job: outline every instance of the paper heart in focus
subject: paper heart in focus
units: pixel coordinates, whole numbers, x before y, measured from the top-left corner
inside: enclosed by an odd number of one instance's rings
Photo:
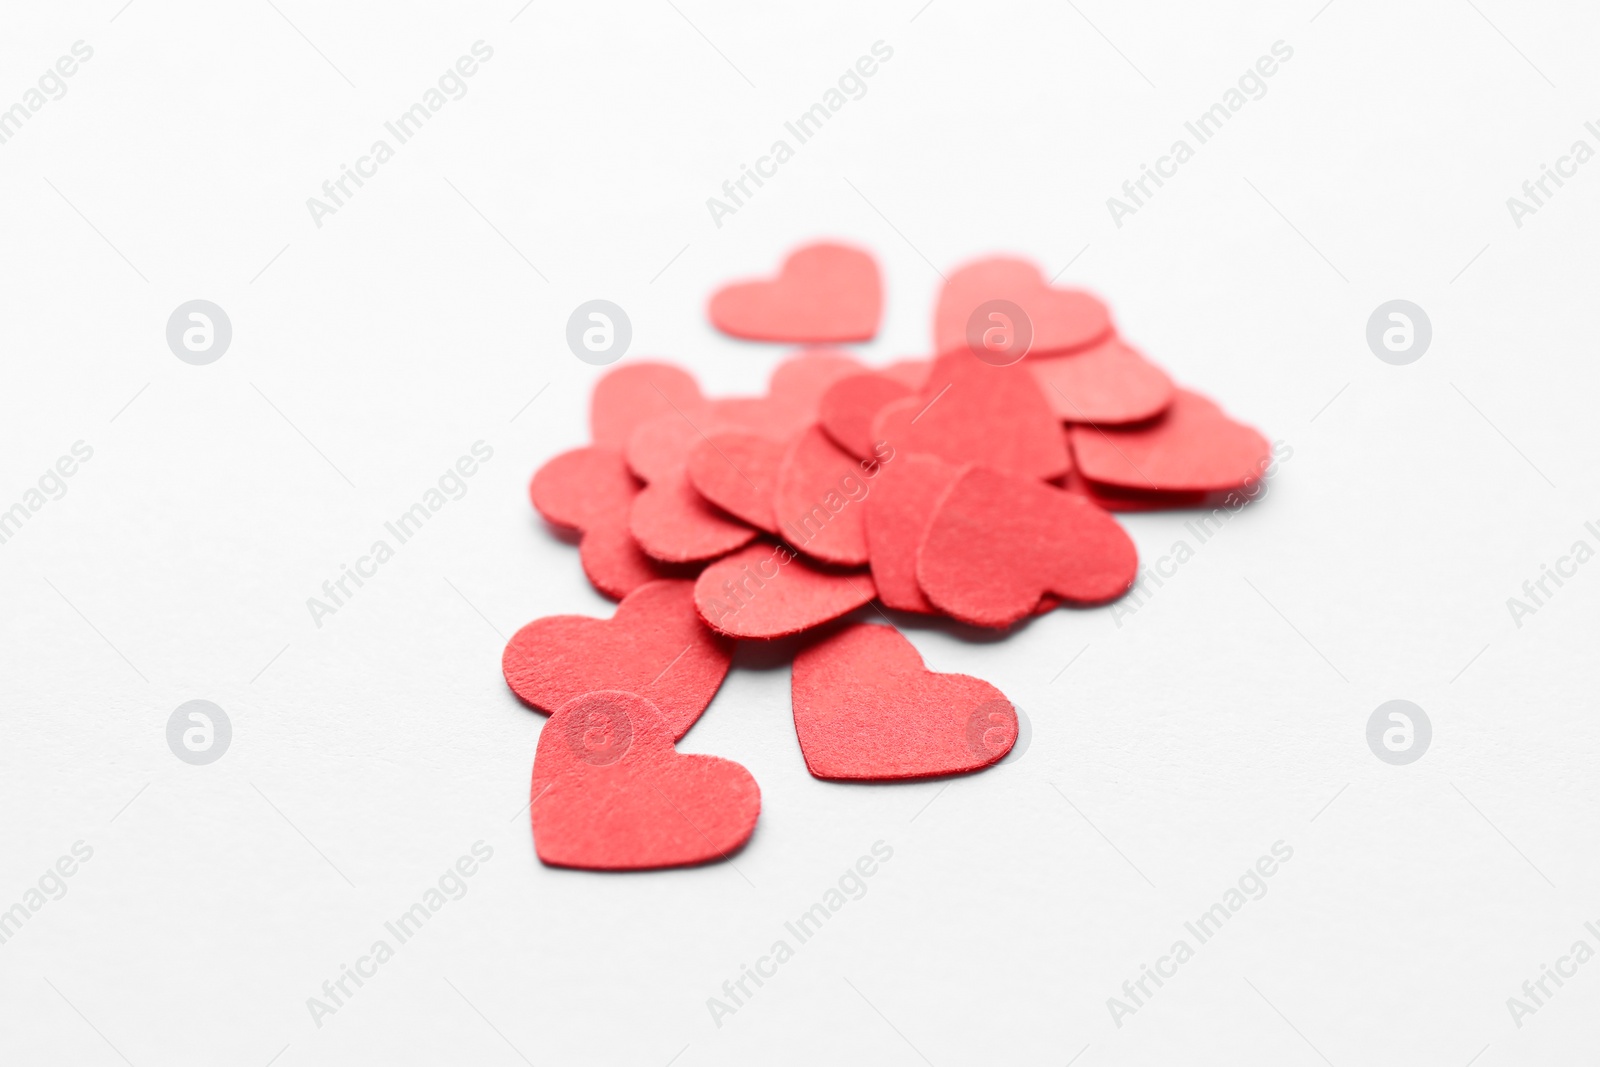
[[[826,637],[796,655],[792,676],[792,702],[796,731],[809,771],[818,778],[888,780],[970,772],[996,763],[1010,751],[1019,732],[1016,711],[996,687],[974,677],[928,671],[914,646],[891,626],[856,624]]]
[[[630,870],[685,866],[729,857],[749,840],[760,812],[760,790],[744,766],[718,757],[677,753],[670,731],[653,703],[633,693],[603,690],[579,696],[556,709],[540,734],[532,776],[530,814],[536,852],[545,864],[599,870]]]
[[[624,463],[621,453],[611,448],[591,447],[568,451],[545,463],[530,482],[529,493],[534,506],[551,524],[580,531],[580,560],[586,575],[600,592],[615,599],[621,599],[643,584],[669,575],[669,568],[643,553],[629,531],[629,514],[640,487]]]
[[[881,313],[882,291],[877,265],[868,253],[852,247],[827,242],[803,246],[789,255],[776,278],[728,284],[714,294],[707,309],[713,325],[724,333],[751,340],[820,343],[870,340],[875,334]]]
[[[643,585],[623,600],[610,620],[571,615],[544,617],[521,628],[508,642],[501,661],[507,683],[520,699],[547,714],[581,694],[604,689],[624,689],[650,699],[656,705],[673,739],[681,738],[709,705],[731,666],[733,642],[707,629],[698,616],[694,602],[694,583],[686,580],[662,580]]]
[[[1004,628],[1031,614],[1046,594],[1081,605],[1104,603],[1126,593],[1137,576],[1137,553],[1133,542],[1113,517],[1082,497],[1037,481],[981,467],[968,467],[945,491],[925,531],[918,553],[917,578],[932,605],[959,620],[981,627]]]
[[[1073,468],[1059,420],[1052,413],[1031,373],[1024,365],[998,366],[987,364],[964,350],[939,356],[920,394],[887,404],[876,416],[873,439],[889,443],[897,454],[927,453],[957,464],[975,463],[1042,480],[1059,478]]]
[[[761,541],[708,566],[695,582],[695,602],[702,619],[716,631],[735,638],[764,640],[793,635],[833,620],[870,602],[877,595],[871,576],[864,572],[832,572],[809,563],[785,546]]]
[[[764,436],[746,432],[729,432],[711,435],[694,446],[688,455],[686,467],[690,483],[702,497],[731,515],[769,534],[778,534],[777,523],[773,510],[773,493],[787,448],[785,444]]]

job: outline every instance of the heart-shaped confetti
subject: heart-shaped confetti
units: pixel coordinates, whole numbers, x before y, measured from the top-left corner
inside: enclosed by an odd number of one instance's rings
[[[918,388],[887,374],[868,373],[853,375],[835,382],[823,397],[819,406],[818,421],[822,428],[837,445],[859,458],[872,457],[875,441],[872,430],[877,414],[890,403],[916,394]]]
[[[769,641],[824,627],[877,600],[885,609],[947,616],[967,625],[1000,630],[1064,604],[1099,605],[1127,593],[1137,576],[1138,552],[1110,511],[1150,511],[1256,499],[1273,455],[1264,438],[1199,395],[1175,389],[1167,374],[1117,336],[1107,307],[1088,293],[1054,287],[1030,261],[995,257],[954,270],[937,296],[933,360],[906,359],[871,370],[841,348],[806,347],[776,364],[764,395],[708,397],[690,374],[664,362],[639,362],[611,370],[596,383],[589,414],[593,446],[557,455],[538,471],[528,491],[549,523],[579,532],[581,564],[598,590],[622,600],[610,620],[571,615],[543,618],[520,629],[503,652],[504,676],[517,697],[551,715],[539,737],[531,802],[536,851],[545,863],[601,870],[643,869],[723,860],[749,840],[760,810],[759,790],[746,769],[720,758],[679,754],[673,746],[704,712],[730,669],[735,639]],[[995,687],[972,676],[931,672],[902,633],[874,622],[837,625],[795,655],[792,688],[795,727],[809,771],[821,779],[886,781],[970,772],[1000,761],[1018,739],[1018,712]],[[846,246],[819,243],[796,250],[775,277],[725,286],[709,304],[714,325],[733,336],[816,345],[871,338],[881,317],[882,286],[872,257]]]
[[[1014,331],[1026,328],[1032,337],[1026,353],[1030,359],[1068,354],[1098,342],[1113,330],[1107,307],[1095,296],[1078,290],[1052,288],[1035,263],[1011,258],[991,258],[971,263],[950,274],[941,289],[935,313],[934,333],[936,354],[971,350],[969,332],[974,314],[990,301],[1006,301],[1023,311],[1026,321],[1004,324]],[[980,316],[985,323],[999,321]]]
[[[1052,413],[1031,373],[1023,365],[993,366],[966,352],[953,352],[939,357],[920,394],[885,405],[875,420],[873,438],[890,443],[897,453],[927,453],[957,464],[977,463],[1037,479],[1057,479],[1073,468],[1059,420]]]
[[[1214,402],[1195,393],[1180,389],[1163,416],[1147,426],[1119,429],[1074,426],[1071,432],[1072,444],[1083,478],[1098,487],[1160,493],[1210,493],[1250,487],[1261,479],[1271,460],[1271,446],[1258,431],[1230,419]]]
[[[844,566],[861,566],[869,562],[864,525],[864,503],[880,467],[877,461],[856,459],[838,446],[816,425],[801,434],[790,446],[780,469],[772,505],[780,536],[790,545],[819,562]]]
[[[1007,628],[1032,613],[1046,593],[1067,602],[1087,605],[1107,602],[1126,593],[1137,576],[1137,552],[1132,541],[1113,517],[1082,497],[1040,482],[983,467],[968,467],[952,483],[938,503],[919,547],[917,577],[932,605],[959,620],[982,627]]]
[[[871,576],[864,572],[845,573],[826,570],[810,563],[785,546],[759,542],[708,566],[695,582],[695,602],[701,617],[711,628],[731,637],[762,640],[794,635],[837,618],[870,602],[877,595]]]
[[[1059,419],[1067,422],[1109,425],[1139,422],[1160,414],[1172,403],[1175,390],[1171,380],[1164,372],[1114,336],[1076,354],[1055,358],[1027,360],[1025,365],[1040,385],[1046,401]]]
[[[540,469],[530,483],[530,497],[537,511],[552,524],[580,531],[580,561],[586,575],[599,592],[618,600],[647,582],[667,576],[669,569],[643,552],[629,531],[629,514],[640,487],[624,463],[621,453],[611,448],[591,447],[570,451],[552,459]]]
[[[593,392],[590,405],[591,436],[595,444],[620,449],[626,448],[631,435],[637,427],[657,416],[684,410],[697,410],[704,404],[698,385],[688,373],[673,365],[654,362],[640,362],[617,367],[599,380]]]
[[[711,503],[742,521],[767,533],[776,535],[778,531],[773,509],[773,496],[780,468],[787,450],[784,444],[756,434],[731,432],[713,435],[699,442],[689,453],[686,464],[689,481],[698,493]]]
[[[828,636],[796,654],[792,672],[793,717],[802,752],[810,773],[817,778],[886,780],[963,773],[989,766],[1007,755],[1017,738],[1018,723],[1014,708],[994,685],[966,675],[928,671],[914,646],[891,626],[855,624]]]
[[[730,668],[733,643],[707,629],[697,617],[693,581],[662,580],[643,585],[625,597],[609,621],[576,615],[544,617],[524,626],[507,642],[501,664],[509,687],[526,703],[548,714],[575,697],[598,689],[624,689],[650,699],[658,708],[674,740],[682,737],[708,706]]]
[[[886,465],[866,504],[866,530],[872,574],[880,601],[888,608],[929,614],[937,612],[918,584],[916,566],[922,535],[940,499],[962,468],[931,455],[907,454]]]
[[[881,314],[882,291],[877,264],[867,252],[839,244],[817,243],[798,248],[786,259],[777,277],[729,284],[718,291],[710,301],[709,316],[715,328],[735,337],[763,341],[824,343],[869,340],[875,335]]]
[[[601,690],[576,697],[553,712],[539,738],[532,777],[530,814],[536,852],[546,864],[601,870],[636,870],[690,865],[729,857],[748,841],[760,812],[760,790],[750,773],[739,764],[715,756],[682,754],[675,751],[672,734],[653,702],[629,692]]]

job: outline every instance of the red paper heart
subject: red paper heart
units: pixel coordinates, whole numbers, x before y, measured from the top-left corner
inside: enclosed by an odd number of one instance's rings
[[[668,569],[645,554],[634,540],[628,528],[631,506],[640,489],[616,449],[592,447],[568,451],[547,462],[530,480],[530,501],[549,523],[580,531],[580,560],[585,573],[600,593],[619,600],[645,583],[667,576]]]
[[[888,608],[931,614],[936,610],[924,595],[916,578],[916,562],[922,536],[940,498],[961,471],[959,467],[927,454],[910,454],[898,457],[885,466],[866,503],[866,531],[872,573],[879,600]]]
[[[796,731],[809,772],[817,778],[886,780],[963,773],[987,767],[1007,755],[1015,742],[1019,726],[1014,708],[997,688],[972,676],[928,671],[914,646],[892,627],[857,623],[829,636],[797,654],[792,669],[792,703]]]
[[[881,312],[882,294],[877,265],[869,254],[849,246],[821,243],[801,247],[788,255],[777,278],[729,284],[712,296],[708,314],[715,328],[736,337],[761,341],[824,342],[865,341],[875,336]]]
[[[789,437],[817,421],[822,400],[830,388],[840,380],[863,373],[867,369],[845,351],[827,348],[805,349],[777,365],[770,376],[767,399],[774,412],[767,418],[783,420],[783,428],[763,427],[763,432]]]
[[[1111,512],[1134,513],[1193,508],[1205,505],[1214,494],[1198,493],[1170,493],[1113,489],[1088,482],[1079,472],[1075,471],[1060,483],[1068,491],[1082,496],[1104,509]]]
[[[687,472],[691,485],[708,501],[746,523],[770,534],[778,533],[773,510],[773,495],[786,451],[786,445],[766,437],[749,433],[720,433],[704,439],[692,448],[687,459]]]
[[[992,366],[963,351],[941,355],[920,394],[888,404],[878,413],[873,430],[874,440],[887,441],[898,454],[918,452],[935,455],[955,464],[976,463],[1043,480],[1061,477],[1073,467],[1058,420],[1050,410],[1030,372],[1022,365]]]
[[[510,639],[503,653],[502,666],[508,684],[520,699],[547,714],[575,697],[599,689],[627,689],[655,702],[673,738],[681,738],[707,707],[730,669],[733,643],[706,628],[695,609],[693,581],[666,580],[645,584],[627,596],[609,621],[576,615],[550,616],[525,625]]]
[[[771,639],[795,634],[832,620],[870,602],[877,593],[871,578],[867,573],[840,573],[825,571],[807,562],[785,546],[763,542],[755,544],[708,566],[695,583],[695,602],[702,619],[718,632],[740,639]]]
[[[1027,353],[1029,359],[1063,355],[1086,347],[1104,338],[1112,329],[1109,311],[1099,299],[1082,291],[1052,288],[1034,263],[1019,259],[996,258],[972,262],[951,274],[942,287],[935,312],[935,350],[938,355],[958,350],[970,353],[968,333],[970,319],[982,304],[992,300],[1007,300],[1023,310],[1033,337]]]
[[[1261,479],[1271,460],[1271,448],[1265,438],[1254,429],[1231,420],[1216,404],[1201,395],[1179,389],[1165,415],[1146,427],[1112,429],[1072,426],[1071,441],[1082,475],[1097,487],[1164,493],[1209,493],[1251,487]]]
[[[745,767],[717,756],[679,754],[657,708],[647,699],[627,692],[599,691],[579,696],[557,709],[541,732],[535,758],[531,790],[531,820],[536,852],[545,864],[599,870],[635,870],[690,865],[730,856],[747,842],[759,817],[761,791]]]
[[[676,366],[651,362],[626,364],[609,372],[596,383],[590,402],[591,436],[595,444],[621,449],[625,448],[634,429],[654,417],[678,410],[697,410],[705,402],[693,377]]]
[[[870,490],[869,481],[877,475],[880,466],[873,460],[859,461],[841,449],[815,425],[800,435],[791,445],[780,468],[772,504],[779,535],[793,547],[821,562],[844,566],[861,566],[868,562],[862,507]]]
[[[885,374],[870,373],[853,375],[835,382],[824,395],[819,406],[818,422],[833,441],[856,457],[864,459],[873,455],[873,423],[879,411],[889,403],[916,394],[916,389],[903,381]]]
[[[919,547],[917,577],[923,592],[938,609],[966,623],[991,628],[1006,628],[1034,611],[1045,593],[1078,604],[1100,604],[1125,594],[1137,576],[1137,553],[1133,543],[1114,518],[1082,497],[1040,482],[981,467],[969,467],[956,478],[938,504]]]
[[[915,390],[920,390],[932,368],[932,361],[927,359],[907,359],[894,362],[877,372],[898,381]]]
[[[705,426],[696,425],[677,412],[658,416],[639,426],[630,437],[627,455],[629,468],[647,483],[632,504],[628,528],[643,551],[655,559],[670,562],[698,562],[716,558],[747,544],[756,536],[756,530],[717,508],[692,487],[686,463],[693,448],[703,442],[702,432],[717,433],[735,421],[728,416],[732,408],[723,401],[710,403],[698,413]]]
[[[1067,422],[1109,425],[1142,421],[1158,415],[1172,403],[1175,389],[1170,378],[1159,368],[1117,338],[1111,337],[1084,351],[1060,358],[1028,359],[1025,364],[1039,384],[1045,398],[1058,418]]]

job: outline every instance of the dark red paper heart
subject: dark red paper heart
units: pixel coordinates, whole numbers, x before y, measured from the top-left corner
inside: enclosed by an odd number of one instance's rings
[[[680,754],[674,749],[672,735],[654,704],[641,696],[621,691],[600,691],[578,696],[555,711],[540,734],[533,770],[530,813],[536,852],[545,864],[597,870],[636,870],[690,865],[728,857],[748,841],[760,813],[760,790],[744,766],[715,756]]]
[[[796,731],[809,772],[817,778],[890,780],[972,772],[997,762],[1013,748],[1019,727],[1014,707],[996,687],[971,676],[928,671],[914,646],[892,627],[857,623],[830,635],[796,655],[792,672],[792,703]]]
[[[885,465],[866,502],[866,532],[872,573],[879,600],[888,608],[931,614],[937,611],[922,592],[916,576],[916,563],[922,535],[940,498],[959,474],[961,468],[929,454],[906,454]]]
[[[624,689],[652,700],[657,706],[673,739],[681,738],[707,707],[730,669],[733,643],[705,627],[695,608],[693,581],[667,580],[645,584],[626,597],[609,620],[572,615],[546,617],[523,626],[506,645],[501,662],[508,685],[521,700],[548,714],[573,698],[595,690]]]
[[[772,504],[780,536],[793,547],[821,562],[841,566],[864,566],[868,561],[863,512],[871,481],[879,472],[877,462],[858,460],[838,447],[818,426],[812,426],[792,442],[780,468]]]
[[[708,566],[695,583],[695,602],[702,619],[721,634],[744,639],[770,639],[796,634],[839,617],[870,602],[877,593],[869,573],[839,573],[820,569],[784,546],[761,541]]]
[[[873,428],[873,439],[890,443],[896,454],[927,453],[957,464],[976,463],[1042,480],[1061,477],[1073,467],[1059,422],[1046,403],[1036,381],[1024,365],[991,366],[965,351],[940,356],[919,395],[890,403],[879,412]]]
[[[882,292],[877,265],[869,253],[839,244],[819,243],[801,247],[789,255],[776,278],[730,284],[716,292],[709,303],[709,317],[716,328],[735,337],[766,341],[819,343],[869,340],[876,332],[881,312]]]
[[[1101,340],[1113,330],[1108,309],[1098,298],[1082,291],[1052,288],[1034,263],[1012,258],[992,258],[971,263],[952,273],[943,285],[937,303],[934,329],[936,354],[969,350],[969,321],[981,305],[992,300],[1009,300],[1026,314],[1033,335],[1027,358],[1039,358],[1068,354]]]
[[[853,375],[835,382],[824,395],[819,406],[818,422],[835,443],[858,458],[864,459],[873,456],[873,423],[879,411],[890,402],[914,395],[917,390],[903,381],[885,374],[870,373]]]
[[[686,467],[690,483],[708,501],[742,521],[770,534],[777,534],[777,524],[773,511],[773,495],[786,451],[785,444],[757,434],[731,432],[712,435],[691,448]]]
[[[1025,364],[1040,385],[1043,395],[1058,418],[1067,422],[1107,425],[1137,422],[1157,416],[1171,404],[1175,389],[1166,373],[1114,336],[1082,352],[1057,358],[1027,360]]]
[[[968,467],[947,489],[926,529],[918,554],[917,580],[928,599],[937,609],[974,626],[1006,628],[1034,611],[1045,593],[1076,604],[1100,604],[1125,594],[1137,576],[1136,547],[1114,518],[1082,497],[1046,484],[982,467]]]
[[[629,514],[640,487],[615,449],[592,447],[567,451],[544,464],[529,483],[530,500],[543,517],[552,524],[580,531],[580,564],[593,585],[605,595],[619,600],[645,583],[667,576],[668,569],[645,554],[629,532]]]
[[[1123,429],[1072,426],[1071,443],[1083,477],[1097,487],[1159,493],[1206,493],[1251,487],[1261,479],[1271,462],[1271,448],[1265,438],[1252,428],[1233,421],[1211,400],[1180,388],[1164,415],[1149,425]]]

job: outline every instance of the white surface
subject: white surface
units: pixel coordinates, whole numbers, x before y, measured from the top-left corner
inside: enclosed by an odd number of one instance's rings
[[[13,1063],[283,1064],[541,1063],[1067,1063],[1083,1064],[1503,1064],[1565,1061],[1591,1045],[1600,965],[1588,965],[1518,1030],[1504,1002],[1600,918],[1595,633],[1600,567],[1586,567],[1519,630],[1504,603],[1600,517],[1593,457],[1595,229],[1600,166],[1588,165],[1518,230],[1504,200],[1587,132],[1596,16],[1578,5],[1306,3],[1187,5],[896,3],[556,5],[336,5],[106,0],[9,8],[0,19],[0,103],[9,104],[79,38],[96,54],[0,153],[4,221],[0,503],[8,506],[80,438],[95,455],[0,553],[2,908],[81,839],[95,854],[0,952],[0,1061]],[[911,634],[931,666],[990,679],[1032,716],[1032,745],[1016,763],[950,783],[842,787],[806,775],[789,721],[787,664],[747,653],[683,748],[740,760],[763,786],[762,822],[735,865],[621,878],[542,868],[520,807],[541,721],[511,698],[497,670],[503,635],[540,614],[610,611],[526,504],[525,483],[540,461],[583,442],[591,369],[568,354],[561,335],[571,308],[600,295],[629,309],[637,356],[676,358],[716,393],[758,389],[779,352],[716,337],[701,310],[717,283],[770,269],[791,244],[823,234],[864,242],[882,258],[889,306],[869,362],[923,354],[939,270],[991,249],[1020,252],[1107,296],[1125,332],[1176,375],[1295,449],[1263,502],[1234,520],[1132,617],[1059,610],[1000,643],[972,644],[930,625]],[[315,629],[304,603],[480,438],[495,458],[347,607]],[[880,39],[895,57],[746,207],[716,229],[703,204]],[[479,38],[495,53],[454,101],[319,230],[304,205]],[[1104,203],[1281,38],[1294,59],[1121,230]],[[495,853],[454,902],[319,1029],[305,1004],[479,839]],[[879,839],[895,858],[744,1007],[716,1028],[705,1003]],[[1137,1014],[1115,1027],[1106,1004],[1279,839],[1294,859]],[[1418,701],[1434,721],[1433,749],[1408,768],[1380,764],[1363,741],[1368,714],[1394,696]],[[233,348],[211,367],[180,364],[162,337],[171,309],[195,296],[217,301],[234,322]],[[1427,308],[1436,338],[1420,363],[1391,368],[1365,348],[1367,314],[1395,296]],[[180,764],[164,741],[168,714],[193,697],[217,701],[233,719],[232,749],[207,768]],[[1147,559],[1184,537],[1182,514],[1125,519]]]

